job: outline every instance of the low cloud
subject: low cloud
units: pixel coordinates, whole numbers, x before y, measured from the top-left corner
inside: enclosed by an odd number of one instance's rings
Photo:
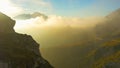
[[[72,27],[76,27],[83,28],[92,27],[97,24],[97,23],[101,21],[102,17],[96,17],[82,18],[70,18],[59,16],[51,15],[51,17],[50,15],[46,21],[42,16],[40,17],[33,18],[25,20],[17,20],[17,22],[15,27],[16,29],[31,28],[35,28],[33,27],[38,28],[53,27],[57,27],[55,28],[60,27],[67,27],[65,26],[69,27],[67,26]]]
[[[87,39],[88,41],[92,39],[91,37],[95,35],[92,35],[95,33],[91,32],[90,32],[88,28],[90,28],[94,26],[99,22],[100,22],[102,18],[100,16],[100,18],[95,17],[85,18],[68,18],[60,16],[51,15],[50,17],[49,15],[47,20],[43,19],[45,18],[39,17],[33,18],[26,20],[19,20],[15,21],[17,22],[15,26],[15,31],[19,33],[23,33],[25,34],[32,35],[32,36],[36,41],[42,45],[41,47],[46,47],[63,46],[73,46],[74,44],[78,45],[83,43],[79,42],[84,39],[85,40]],[[91,35],[90,38],[89,37],[88,39],[89,35]]]

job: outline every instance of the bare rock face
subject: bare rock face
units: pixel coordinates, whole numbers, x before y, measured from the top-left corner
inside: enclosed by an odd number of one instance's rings
[[[41,55],[39,49],[39,45],[35,40],[34,41],[32,37],[27,35],[19,34],[14,31],[13,26],[15,25],[15,21],[13,20],[9,17],[1,13],[0,14],[0,68],[53,68],[49,63],[49,62],[44,59]]]

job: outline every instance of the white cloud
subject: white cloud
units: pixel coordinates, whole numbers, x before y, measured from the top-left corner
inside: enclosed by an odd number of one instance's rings
[[[42,17],[38,17],[26,20],[19,20],[15,21],[17,22],[15,27],[15,31],[19,33],[23,33],[25,34],[32,35],[32,36],[36,41],[42,45],[42,47],[48,47],[55,46],[59,46],[60,43],[60,47],[62,45],[69,46],[67,45],[71,43],[68,42],[74,43],[76,43],[80,42],[77,40],[80,39],[81,36],[81,39],[83,35],[82,34],[84,34],[84,30],[85,31],[89,28],[87,27],[91,27],[93,26],[100,21],[101,21],[102,18],[91,17],[89,18],[66,18],[66,17],[51,15],[53,16],[48,16],[50,17],[46,20],[45,21]],[[81,34],[82,31],[83,33]],[[77,41],[78,41],[79,42],[75,42]],[[74,42],[73,40],[74,38]]]
[[[0,12],[1,12],[11,17],[12,17],[23,12],[24,10],[20,7],[19,7],[15,4],[13,3],[9,0],[1,0],[0,3]]]

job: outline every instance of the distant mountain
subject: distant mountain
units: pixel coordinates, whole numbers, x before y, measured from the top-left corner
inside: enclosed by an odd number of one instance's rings
[[[116,18],[116,19],[120,18],[120,8],[115,11],[106,16],[106,18],[107,18],[111,19],[109,18],[114,19]]]
[[[103,24],[98,24],[95,28],[97,37],[101,38],[101,40],[96,41],[101,43],[97,44],[101,46],[96,50],[95,49],[94,55],[92,55],[94,59],[93,63],[94,67],[92,68],[120,68],[120,9],[117,10],[113,12],[107,16],[106,15],[105,20],[105,21],[101,23]]]
[[[44,14],[37,12],[32,13],[34,14],[21,14],[17,16],[13,17],[16,19],[24,20],[34,18],[39,17],[43,17],[45,20],[49,17]]]
[[[120,34],[120,25],[119,27],[120,23],[120,9],[117,10],[113,12],[107,16],[106,16],[104,21],[100,24],[99,24],[95,27],[97,35],[101,36],[102,37],[112,37]]]

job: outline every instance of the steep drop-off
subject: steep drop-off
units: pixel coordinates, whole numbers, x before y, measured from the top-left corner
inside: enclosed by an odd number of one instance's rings
[[[39,48],[39,44],[34,40],[33,39],[31,36],[27,35],[19,34],[15,32],[13,28],[15,24],[15,21],[13,20],[9,17],[1,13],[0,14],[0,68],[53,68],[49,63],[48,61],[47,61],[41,56]]]

